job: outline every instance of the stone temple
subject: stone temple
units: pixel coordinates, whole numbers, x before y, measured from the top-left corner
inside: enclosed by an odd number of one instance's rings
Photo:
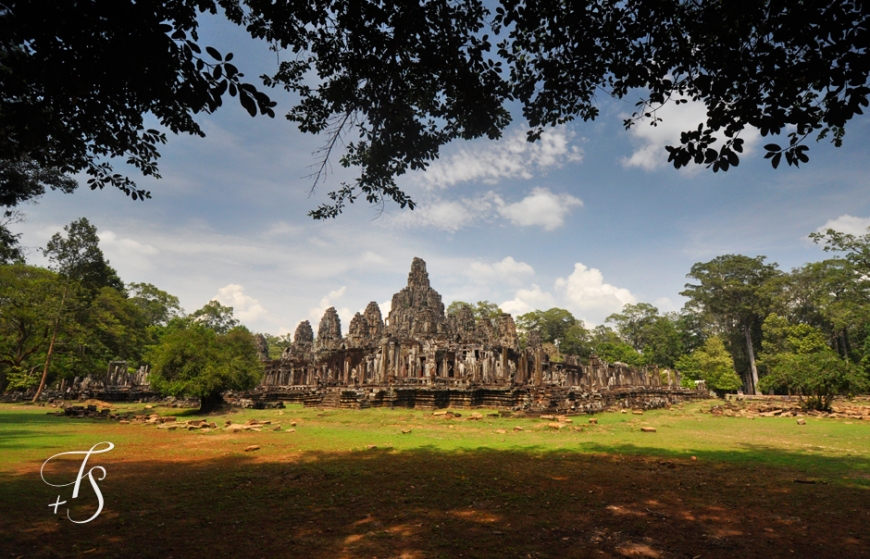
[[[607,363],[592,357],[587,365],[569,357],[565,362],[551,362],[536,332],[527,333],[527,347],[520,349],[516,326],[511,315],[502,313],[496,320],[476,319],[469,308],[447,317],[441,296],[431,285],[424,260],[414,258],[406,286],[393,296],[391,309],[385,320],[376,302],[369,303],[364,312],[355,314],[343,336],[341,322],[335,308],[328,308],[319,323],[316,338],[311,324],[305,320],[297,327],[292,344],[278,360],[264,359],[265,374],[258,389],[231,397],[257,407],[276,405],[280,402],[302,402],[310,406],[364,408],[381,406],[437,408],[486,406],[519,410],[592,412],[612,407],[660,407],[679,400],[700,396],[694,391],[680,388],[675,374],[662,378],[657,368],[632,368],[620,363]]]

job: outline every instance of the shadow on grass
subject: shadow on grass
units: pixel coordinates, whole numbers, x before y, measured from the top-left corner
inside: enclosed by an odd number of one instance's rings
[[[844,477],[850,482],[870,490],[870,460],[864,457],[852,456],[832,456],[815,453],[811,451],[791,452],[766,446],[746,443],[739,444],[739,451],[731,450],[714,451],[708,450],[696,450],[680,451],[664,449],[660,447],[646,447],[629,444],[610,445],[588,442],[580,445],[582,451],[592,453],[655,457],[684,460],[692,456],[707,462],[719,462],[750,467],[765,466],[786,468],[802,475],[828,477],[830,482],[842,482]]]
[[[605,557],[691,558],[868,557],[866,527],[870,522],[870,491],[845,484],[795,484],[795,470],[761,463],[746,465],[709,452],[692,461],[678,456],[648,456],[638,447],[600,447],[595,455],[566,451],[529,452],[482,449],[450,452],[432,450],[285,453],[271,448],[204,461],[134,460],[119,462],[95,459],[91,465],[105,465],[109,475],[99,484],[107,506],[96,520],[79,526],[61,518],[67,503],[56,517],[48,506],[60,494],[69,501],[69,491],[44,485],[37,474],[0,477],[0,530],[0,548],[17,557],[299,557],[304,559],[394,557],[401,558],[474,557],[524,558]],[[86,483],[71,513],[74,519],[84,519],[95,511],[95,496]],[[61,482],[74,480],[74,466]]]

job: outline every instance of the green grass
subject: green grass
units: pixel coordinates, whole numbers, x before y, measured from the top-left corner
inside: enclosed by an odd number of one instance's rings
[[[45,415],[52,408],[24,405],[0,405],[0,549],[14,557],[130,557],[164,559],[171,557],[429,558],[446,557],[552,558],[575,557],[765,557],[864,557],[868,548],[861,538],[870,520],[870,422],[811,417],[800,427],[794,418],[730,418],[698,413],[712,402],[699,402],[673,409],[634,414],[598,413],[596,426],[588,423],[590,416],[574,416],[568,428],[548,429],[549,420],[489,417],[492,410],[475,410],[485,418],[469,422],[470,410],[459,410],[463,417],[449,420],[418,410],[320,410],[291,406],[284,410],[241,410],[207,419],[221,425],[255,419],[282,423],[281,432],[171,431],[149,426]],[[41,483],[38,470],[46,458],[60,452],[86,449],[106,439],[117,446],[97,461],[109,471],[101,485],[107,505],[97,521],[81,526],[60,520],[46,508],[60,491]],[[181,419],[198,417],[188,409],[147,409],[140,404],[114,406],[118,412],[175,414]],[[91,511],[86,498],[73,513],[83,518]],[[641,426],[656,427],[656,433],[641,433]],[[286,432],[294,420],[296,432]]]
[[[431,411],[378,409],[362,410],[322,410],[291,406],[283,410],[243,410],[207,418],[222,427],[226,419],[238,424],[250,419],[269,420],[289,429],[291,420],[297,422],[296,433],[272,432],[270,426],[261,433],[242,432],[228,436],[230,448],[245,446],[254,439],[267,442],[263,454],[284,452],[288,447],[297,452],[321,452],[368,451],[368,446],[389,447],[396,451],[466,452],[481,449],[538,453],[559,452],[640,455],[673,458],[697,457],[735,463],[751,463],[794,468],[809,475],[848,480],[861,485],[870,485],[870,422],[854,421],[850,425],[839,419],[807,418],[807,425],[797,425],[795,418],[730,418],[698,413],[698,409],[709,409],[710,402],[688,404],[679,409],[646,411],[643,416],[617,413],[597,414],[598,425],[588,424],[589,416],[575,416],[567,427],[558,431],[547,428],[548,420],[488,416],[495,410],[473,410],[484,415],[483,420],[469,421],[470,410],[459,410],[463,417],[450,420],[433,416]],[[161,442],[226,436],[221,430],[208,433],[157,430],[154,426],[125,425],[94,419],[71,419],[46,415],[51,408],[21,405],[0,405],[0,470],[32,460],[45,459],[51,452],[89,446],[99,440],[95,435],[111,425],[111,439],[119,449]],[[189,410],[155,408],[147,410],[141,404],[112,406],[116,411],[180,416],[179,420],[198,417]],[[640,427],[656,427],[657,433],[641,433]],[[198,451],[206,455],[218,449],[206,446]]]

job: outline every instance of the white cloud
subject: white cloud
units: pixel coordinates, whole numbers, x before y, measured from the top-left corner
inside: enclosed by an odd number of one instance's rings
[[[494,212],[494,202],[497,197],[493,193],[489,192],[477,198],[461,198],[457,200],[448,200],[433,198],[418,205],[413,211],[407,210],[386,219],[385,223],[398,228],[407,228],[430,227],[452,233],[482,222],[490,221]]]
[[[637,147],[630,157],[622,157],[621,162],[624,167],[636,167],[650,171],[669,165],[665,146],[679,144],[681,132],[697,129],[698,125],[707,121],[707,109],[703,103],[691,100],[684,104],[678,105],[672,100],[659,108],[655,115],[663,120],[652,126],[649,119],[643,120],[634,124],[629,131]],[[740,136],[744,141],[741,159],[745,158],[758,142],[760,138],[759,130],[747,126]],[[695,172],[704,167],[690,163],[684,170]],[[720,132],[713,136],[720,138],[724,137],[724,133]],[[721,144],[717,142],[713,146],[717,148]],[[628,119],[628,114],[622,117]]]
[[[387,316],[391,310],[392,306],[392,300],[388,300],[379,304],[379,306],[381,311],[382,319],[386,319]]]
[[[500,198],[496,200],[499,215],[510,220],[512,224],[522,226],[541,226],[547,231],[551,231],[563,225],[564,219],[573,207],[583,205],[583,201],[567,193],[556,194],[545,188],[537,187],[521,201],[511,204],[505,204]]]
[[[498,262],[489,263],[474,261],[469,264],[466,273],[472,280],[478,283],[490,284],[494,282],[498,282],[515,283],[529,276],[534,276],[535,272],[532,266],[524,262],[517,262],[513,257],[509,256]]]
[[[581,263],[575,263],[574,272],[567,278],[558,278],[555,283],[556,288],[566,301],[568,308],[586,322],[594,324],[603,322],[604,318],[611,313],[621,311],[625,304],[636,303],[636,298],[627,289],[618,287],[604,282],[602,273],[596,268],[588,268]]]
[[[128,252],[134,252],[143,255],[156,255],[161,251],[150,245],[140,243],[132,239],[120,237],[111,231],[105,231],[98,234],[101,246],[109,250],[116,249]]]
[[[515,292],[514,299],[503,302],[499,307],[505,312],[516,316],[530,312],[534,310],[546,310],[557,305],[555,297],[551,294],[542,290],[538,285],[533,284],[530,289],[521,289]]]
[[[870,217],[865,218],[857,217],[848,214],[844,214],[834,219],[829,220],[822,226],[817,229],[817,232],[825,233],[829,228],[839,232],[860,236],[868,233],[868,227],[870,227]]]
[[[570,143],[575,134],[562,127],[545,131],[537,142],[531,143],[526,140],[527,128],[520,128],[498,141],[481,141],[433,163],[423,172],[416,175],[417,180],[425,188],[445,188],[464,182],[480,181],[490,185],[506,179],[531,179],[535,174],[544,172],[551,167],[560,167],[567,163],[581,162],[583,158],[583,149]]]
[[[319,324],[326,310],[331,307],[335,307],[341,321],[342,327],[342,334],[346,334],[346,330],[354,313],[347,307],[336,307],[336,300],[342,298],[346,290],[346,285],[340,288],[332,291],[322,298],[318,306],[309,309],[309,319],[316,336]]]
[[[495,222],[499,217],[509,220],[512,224],[520,226],[540,226],[549,232],[563,225],[572,208],[583,205],[583,201],[567,193],[557,194],[546,188],[536,187],[523,199],[514,203],[508,203],[492,190],[474,198],[463,198],[448,200],[432,196],[423,199],[414,211],[406,210],[384,219],[384,225],[403,229],[429,227],[452,233],[477,225]]]
[[[237,284],[230,284],[219,289],[218,294],[212,298],[223,305],[228,306],[233,308],[233,315],[244,323],[260,319],[267,318],[268,312],[256,299],[244,293],[244,287]]]

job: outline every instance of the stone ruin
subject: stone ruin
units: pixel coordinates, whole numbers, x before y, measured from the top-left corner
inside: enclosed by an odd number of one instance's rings
[[[361,408],[376,406],[437,408],[487,406],[519,410],[598,411],[612,407],[661,407],[686,398],[702,397],[701,392],[680,388],[677,376],[668,375],[664,384],[657,368],[633,368],[620,363],[607,363],[594,357],[586,365],[571,356],[563,362],[551,362],[536,332],[529,332],[527,347],[520,349],[515,322],[510,314],[500,314],[496,320],[476,319],[468,307],[448,317],[440,294],[431,287],[424,260],[414,257],[406,286],[393,296],[391,309],[385,321],[376,302],[370,302],[363,313],[357,313],[349,323],[346,337],[342,335],[341,322],[335,308],[328,308],[320,321],[316,340],[311,325],[305,320],[297,327],[292,345],[285,350],[280,360],[264,360],[265,373],[259,388],[242,396],[256,407],[273,405],[277,401],[295,401],[315,406]]]

